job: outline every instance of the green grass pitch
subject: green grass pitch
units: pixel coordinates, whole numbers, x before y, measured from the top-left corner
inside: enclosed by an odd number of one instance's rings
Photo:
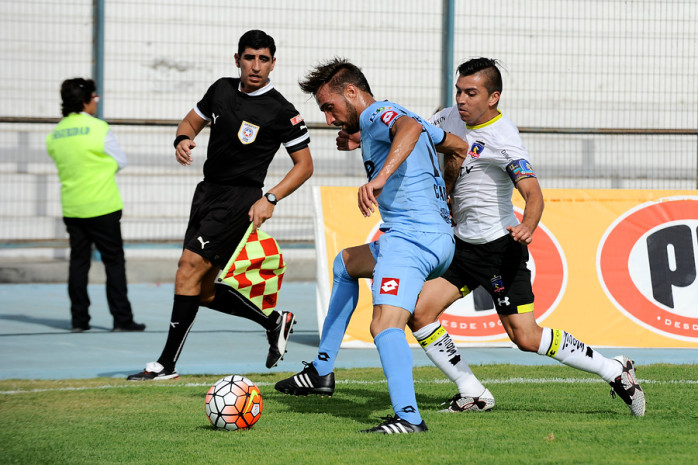
[[[423,434],[386,436],[359,434],[358,430],[377,425],[381,417],[392,412],[384,378],[381,369],[337,370],[337,388],[333,397],[292,397],[275,392],[273,384],[291,373],[244,374],[259,385],[265,403],[261,419],[250,431],[214,430],[204,414],[204,397],[209,386],[226,374],[183,377],[174,381],[137,383],[108,378],[81,380],[0,380],[0,464],[284,464],[520,464],[698,464],[698,365],[660,365],[638,366],[637,374],[647,395],[647,414],[641,418],[633,417],[624,402],[609,395],[610,387],[596,377],[562,366],[483,365],[472,368],[494,395],[497,403],[490,413],[439,414],[440,404],[456,392],[435,367],[415,368],[414,373],[418,403],[430,431]]]

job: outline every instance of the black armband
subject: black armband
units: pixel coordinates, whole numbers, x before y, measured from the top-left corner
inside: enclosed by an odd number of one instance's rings
[[[179,143],[183,140],[190,139],[190,137],[186,135],[180,135],[176,137],[173,144],[175,148],[177,147]]]

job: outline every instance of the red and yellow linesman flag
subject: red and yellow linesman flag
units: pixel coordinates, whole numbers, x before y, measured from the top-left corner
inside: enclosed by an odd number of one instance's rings
[[[279,246],[275,239],[258,229],[254,229],[251,223],[248,230],[225,267],[219,275],[217,281],[218,283],[228,285],[253,303],[267,316],[275,309],[286,266]]]

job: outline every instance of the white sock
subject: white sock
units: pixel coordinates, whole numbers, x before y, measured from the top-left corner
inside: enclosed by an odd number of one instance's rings
[[[601,378],[610,383],[622,372],[622,367],[617,361],[605,357],[580,341],[570,334],[562,330],[547,328],[542,328],[543,332],[537,354],[546,355],[568,366],[599,375]]]
[[[439,322],[434,322],[412,333],[434,364],[449,378],[456,384],[459,391],[462,395],[473,397],[480,396],[486,389],[475,376],[466,362],[461,356],[458,349],[453,342],[450,336]]]

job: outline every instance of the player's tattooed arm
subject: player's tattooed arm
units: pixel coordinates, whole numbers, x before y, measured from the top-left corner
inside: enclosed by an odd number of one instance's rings
[[[436,147],[438,151],[444,154],[444,171],[443,175],[447,194],[450,194],[458,177],[461,167],[468,153],[468,145],[463,139],[447,132],[444,140]]]

